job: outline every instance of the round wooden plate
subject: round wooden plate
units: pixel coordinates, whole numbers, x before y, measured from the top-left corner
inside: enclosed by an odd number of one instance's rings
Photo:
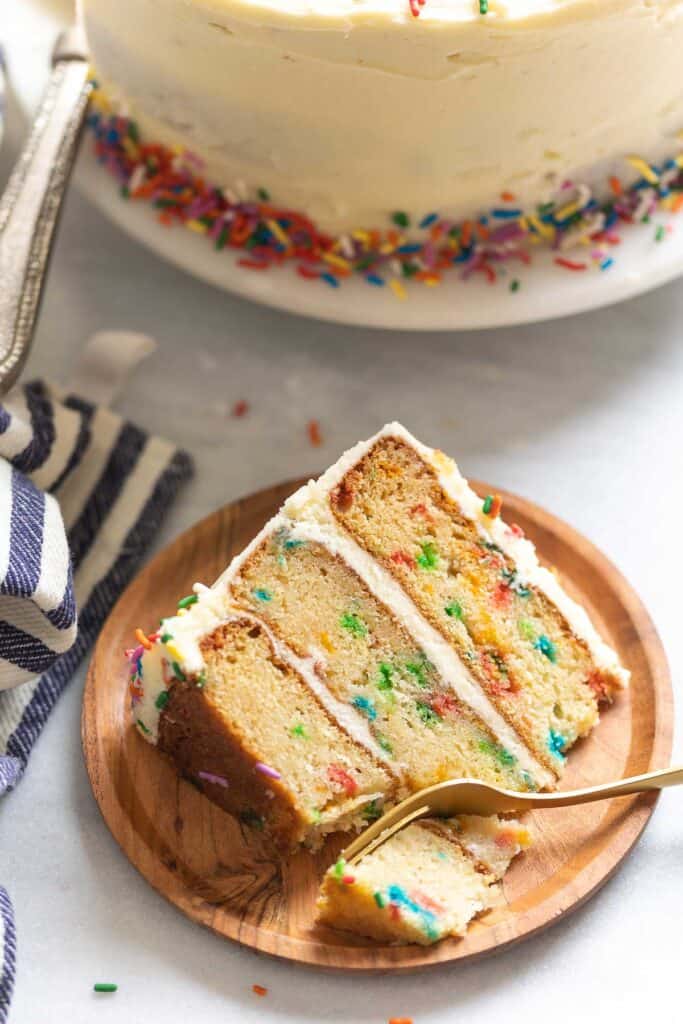
[[[83,702],[82,737],[91,785],[105,820],[129,860],[156,889],[190,917],[223,936],[262,951],[304,963],[357,970],[405,969],[474,957],[501,948],[537,932],[581,904],[607,880],[640,836],[654,808],[655,794],[532,815],[535,844],[516,860],[505,878],[501,903],[472,924],[463,940],[447,940],[428,948],[382,946],[314,924],[314,904],[321,875],[343,845],[343,837],[332,837],[320,853],[299,852],[283,863],[273,857],[262,837],[245,828],[176,775],[170,763],[134,731],[129,720],[124,652],[137,625],[149,632],[196,580],[213,581],[300,482],[273,487],[226,506],[194,526],[158,555],[131,584],[113,610],[101,634],[90,667]],[[518,497],[504,493],[506,518],[519,523],[537,546],[542,559],[556,567],[565,585],[587,608],[632,672],[632,686],[604,714],[599,729],[573,750],[562,786],[570,789],[668,766],[672,739],[672,694],[666,658],[651,620],[635,593],[608,560],[582,536],[547,512]],[[474,484],[483,494],[496,489]]]

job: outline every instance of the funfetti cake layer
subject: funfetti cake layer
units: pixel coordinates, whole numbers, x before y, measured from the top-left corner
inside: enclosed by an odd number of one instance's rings
[[[520,850],[529,845],[529,833],[518,822],[469,817],[446,820],[426,820],[410,825],[352,867],[341,858],[329,869],[323,881],[318,902],[319,919],[322,923],[387,942],[430,944],[446,937],[464,935],[469,920],[492,906],[500,896],[497,882]]]
[[[532,545],[501,520],[496,498],[478,499],[446,456],[422,446],[396,423],[348,453],[325,474],[296,493],[210,589],[197,584],[194,594],[182,600],[176,615],[131,653],[131,689],[138,730],[161,748],[218,803],[267,829],[285,848],[302,841],[315,846],[328,831],[359,827],[405,794],[448,777],[473,776],[516,789],[552,788],[563,767],[564,751],[598,720],[598,704],[628,679],[614,652],[599,638],[584,611],[569,599],[553,575],[539,565]]]

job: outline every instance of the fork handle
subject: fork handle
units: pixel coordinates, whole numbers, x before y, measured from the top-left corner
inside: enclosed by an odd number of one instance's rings
[[[534,797],[532,806],[542,808],[571,806],[599,800],[665,788],[683,784],[683,767],[674,767],[650,772],[613,783],[609,783],[567,793],[547,794],[540,794]]]
[[[46,91],[28,139],[13,171],[0,203],[0,396],[6,393],[16,380],[26,360],[32,339],[55,229],[85,116],[92,85],[88,80],[88,63],[85,43],[80,29],[71,29],[60,36],[53,55],[53,68]]]

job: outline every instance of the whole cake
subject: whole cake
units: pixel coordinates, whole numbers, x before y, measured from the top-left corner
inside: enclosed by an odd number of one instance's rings
[[[152,635],[139,632],[140,645],[130,653],[130,690],[136,727],[212,800],[255,827],[267,830],[283,851],[304,843],[315,848],[329,832],[359,828],[408,793],[451,777],[475,777],[518,790],[552,789],[562,772],[566,751],[598,721],[598,706],[627,681],[628,673],[551,571],[539,565],[534,548],[517,526],[504,523],[498,495],[476,496],[449,457],[418,442],[396,422],[348,452],[319,479],[298,490],[211,588],[198,584]],[[382,864],[409,841],[403,838],[379,857]],[[497,875],[489,856],[481,856],[486,877]],[[434,844],[434,828],[427,837],[421,825],[415,835]],[[471,906],[484,905],[481,884]],[[338,905],[327,882],[327,906]],[[376,877],[372,860],[362,872]]]
[[[96,73],[104,88],[137,123],[147,141],[188,148],[203,161],[206,179],[243,199],[265,193],[278,206],[310,216],[325,231],[380,227],[398,210],[406,223],[417,223],[436,210],[444,218],[463,218],[502,205],[505,219],[515,212],[500,199],[512,196],[512,207],[528,208],[552,200],[567,178],[589,189],[564,195],[562,206],[583,209],[594,185],[604,192],[614,174],[627,187],[649,166],[678,153],[677,134],[683,127],[680,55],[683,51],[683,0],[276,0],[83,0],[82,7]]]

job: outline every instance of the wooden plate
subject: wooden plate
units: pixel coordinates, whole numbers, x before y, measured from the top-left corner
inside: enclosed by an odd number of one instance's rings
[[[242,548],[300,482],[293,482],[260,492],[217,511],[178,538],[140,573],[114,608],[100,636],[89,671],[83,703],[82,736],[90,782],[105,820],[129,860],[159,892],[192,918],[223,936],[268,953],[309,964],[358,970],[402,969],[474,957],[506,946],[539,931],[581,904],[609,878],[643,831],[656,801],[655,794],[533,815],[532,827],[537,840],[531,850],[517,859],[505,877],[502,902],[471,926],[465,938],[425,948],[382,946],[314,924],[314,904],[320,878],[344,842],[334,836],[317,856],[301,851],[283,864],[274,859],[263,841],[177,776],[169,762],[133,730],[128,713],[124,650],[138,625],[149,632],[196,580],[213,581],[234,554]],[[668,766],[672,739],[672,694],[666,659],[651,620],[635,593],[603,555],[562,521],[521,498],[504,494],[506,517],[519,523],[536,544],[542,558],[556,567],[569,591],[583,602],[633,673],[632,686],[604,715],[602,725],[572,753],[563,785],[569,789]],[[492,493],[494,487],[474,485],[482,493]]]

